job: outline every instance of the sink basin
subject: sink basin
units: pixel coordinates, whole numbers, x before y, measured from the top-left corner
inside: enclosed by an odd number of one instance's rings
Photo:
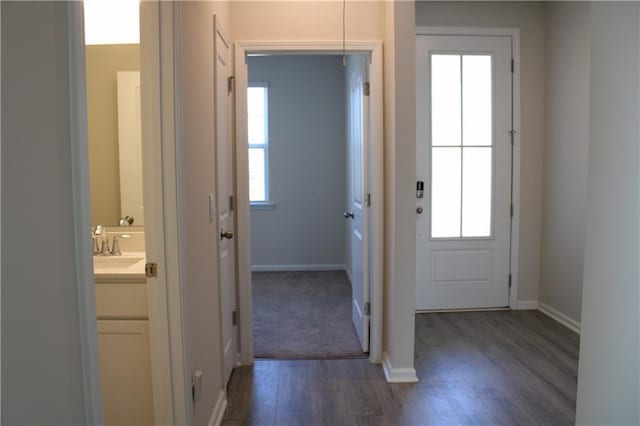
[[[94,261],[94,274],[98,277],[119,277],[121,278],[142,275],[144,274],[145,256],[145,252],[129,252],[119,256],[103,256],[97,255],[93,257]]]
[[[143,257],[130,257],[110,256],[112,257],[104,256],[105,257],[98,256],[94,256],[94,268],[98,269],[126,269],[134,265],[144,259]]]

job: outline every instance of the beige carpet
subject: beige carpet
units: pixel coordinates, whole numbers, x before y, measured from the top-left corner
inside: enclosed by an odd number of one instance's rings
[[[367,356],[362,351],[351,318],[351,289],[346,273],[342,271],[324,271],[320,272],[253,272],[253,319],[254,353],[257,358],[303,359],[358,358]]]

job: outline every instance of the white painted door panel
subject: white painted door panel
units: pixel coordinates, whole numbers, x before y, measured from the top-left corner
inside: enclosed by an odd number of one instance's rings
[[[217,220],[220,233],[218,240],[221,327],[224,384],[228,382],[235,364],[237,350],[236,345],[236,326],[233,319],[236,307],[234,218],[232,198],[234,194],[233,189],[233,150],[231,137],[230,104],[230,91],[228,87],[228,78],[230,74],[229,44],[216,18],[214,25],[215,31],[215,112],[217,183]]]
[[[424,181],[424,196],[416,204],[424,210],[417,217],[416,307],[420,310],[488,308],[509,306],[509,258],[512,149],[511,140],[511,37],[452,36],[416,36],[417,123],[417,181]]]
[[[368,210],[366,204],[368,181],[367,159],[368,117],[368,97],[364,97],[364,86],[367,76],[367,57],[359,55],[353,55],[348,58],[347,70],[348,86],[348,112],[349,116],[348,135],[350,180],[349,184],[351,197],[346,216],[351,223],[351,227],[352,285],[352,319],[364,352],[369,351],[369,313],[365,311],[369,301],[368,250]]]

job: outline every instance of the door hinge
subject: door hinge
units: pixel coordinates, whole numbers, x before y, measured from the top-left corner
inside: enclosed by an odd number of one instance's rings
[[[145,266],[145,276],[150,278],[151,277],[157,277],[157,263],[146,263]]]
[[[369,193],[367,193],[365,197],[365,204],[368,208],[369,207],[371,206],[371,194]]]
[[[235,309],[232,313],[232,325],[237,325],[237,320],[238,320],[237,316],[237,312]]]
[[[512,203],[510,206],[510,217],[513,218],[514,214],[514,206]]]
[[[229,197],[229,208],[232,212],[234,209],[234,197],[235,196],[231,195]]]
[[[511,140],[511,144],[514,145],[515,139],[515,137],[516,131],[512,129],[512,130],[509,131],[510,136]]]
[[[227,82],[228,94],[231,94],[233,90],[234,85],[234,81],[235,77],[234,76],[230,76],[227,78]]]
[[[364,84],[363,82],[363,90],[364,96],[369,96],[370,94],[370,84],[369,82],[365,82]]]
[[[512,285],[512,276],[513,275],[509,274],[508,279],[508,285],[510,289]]]
[[[511,59],[511,72],[514,73],[515,69],[515,63],[514,59]]]
[[[365,315],[370,315],[370,303],[368,302],[364,304],[364,311]]]

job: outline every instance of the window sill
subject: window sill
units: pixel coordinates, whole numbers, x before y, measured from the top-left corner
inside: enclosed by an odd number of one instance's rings
[[[272,210],[276,209],[276,204],[272,202],[251,202],[250,205],[250,210]]]

